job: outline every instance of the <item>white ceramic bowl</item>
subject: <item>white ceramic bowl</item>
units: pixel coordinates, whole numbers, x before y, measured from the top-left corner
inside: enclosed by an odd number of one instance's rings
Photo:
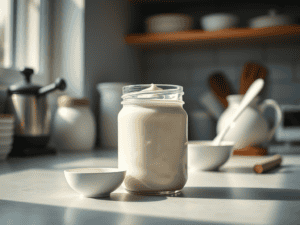
[[[70,169],[64,171],[65,177],[68,183],[72,189],[86,197],[93,197],[97,198],[102,197],[109,197],[110,193],[117,189],[122,183],[125,177],[126,171],[115,168],[79,168],[77,169]]]
[[[269,27],[278,26],[289,25],[293,23],[292,18],[286,15],[281,15],[276,13],[276,10],[272,9],[270,11],[269,9],[269,14],[267,15],[254,18],[252,18],[249,22],[249,26],[252,28],[258,28]]]
[[[146,21],[146,31],[149,33],[172,32],[190,30],[191,30],[193,25],[193,21],[191,17],[187,15],[183,14],[177,14],[173,13],[175,14],[162,14],[149,17]]]
[[[189,171],[201,171],[216,170],[221,166],[228,160],[232,152],[233,147],[235,142],[231,142],[223,141],[220,146],[214,146],[212,145],[212,141],[189,141],[188,144],[188,165]]]
[[[236,16],[232,14],[224,13],[218,13],[214,14],[211,14],[204,16],[200,19],[200,23],[204,31],[215,31],[223,29],[233,28],[237,26],[239,22],[239,18]]]

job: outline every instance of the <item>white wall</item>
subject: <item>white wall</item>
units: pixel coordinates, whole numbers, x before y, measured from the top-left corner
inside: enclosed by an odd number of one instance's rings
[[[128,1],[120,0],[87,0],[85,10],[85,92],[84,90],[85,95],[95,100],[97,95],[95,87],[99,82],[116,82],[125,81],[138,82],[140,75],[140,69],[138,56],[138,52],[134,49],[126,45],[124,41],[124,37],[128,33],[129,25],[130,9]]]
[[[68,87],[65,93],[72,96],[79,97],[88,97],[91,101],[91,107],[98,122],[98,115],[99,95],[96,90],[96,85],[101,82],[117,82],[121,81],[130,82],[139,82],[140,76],[140,70],[138,56],[138,52],[124,43],[124,37],[128,32],[130,19],[131,15],[129,11],[129,2],[122,0],[83,0],[55,0],[53,3],[53,15],[54,19],[53,28],[53,57],[52,66],[53,80],[58,77],[62,77],[66,79]],[[55,103],[56,99],[52,97],[52,102]]]
[[[83,87],[84,75],[84,0],[54,0],[53,16],[54,20],[53,27],[53,57],[52,68],[53,80],[58,77],[66,78],[67,83],[67,89],[65,93],[71,96],[78,97],[84,97]]]
[[[130,28],[129,20],[132,15],[131,9],[129,6],[129,1],[121,0],[87,0],[85,4],[85,65],[84,88],[84,95],[88,97],[92,100],[92,107],[98,122],[99,110],[99,95],[96,89],[96,85],[101,82],[127,82],[140,83],[140,73],[141,69],[138,54],[140,53],[133,48],[126,45],[124,41],[124,37],[128,32]]]

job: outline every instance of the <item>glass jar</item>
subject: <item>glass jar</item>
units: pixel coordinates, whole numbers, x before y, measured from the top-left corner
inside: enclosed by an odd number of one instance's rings
[[[118,167],[127,171],[125,179],[123,184],[128,192],[136,194],[155,195],[168,194],[172,194],[177,192],[183,188],[187,181],[187,169],[188,117],[183,107],[184,102],[182,101],[183,89],[181,86],[160,84],[155,86],[161,90],[152,90],[149,84],[143,85],[132,85],[123,87],[123,107],[118,116]]]

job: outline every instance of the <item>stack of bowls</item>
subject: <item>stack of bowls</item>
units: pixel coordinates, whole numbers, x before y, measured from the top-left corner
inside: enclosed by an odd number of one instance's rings
[[[14,116],[9,114],[0,114],[0,160],[2,160],[6,159],[12,148],[14,131]]]

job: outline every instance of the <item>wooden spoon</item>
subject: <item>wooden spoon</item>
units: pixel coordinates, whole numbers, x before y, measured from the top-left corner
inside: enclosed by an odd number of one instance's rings
[[[267,75],[267,69],[261,65],[257,63],[251,62],[247,62],[244,66],[243,72],[241,77],[239,94],[245,94],[250,86],[256,79],[261,78],[265,80],[265,79]]]
[[[228,107],[228,103],[226,98],[229,94],[230,95],[234,94],[234,91],[232,87],[224,75],[220,72],[216,72],[209,77],[209,85],[211,89],[215,95],[221,103],[225,109],[226,108]]]
[[[266,68],[261,65],[257,63],[251,62],[247,62],[244,66],[243,72],[241,77],[239,94],[245,94],[249,87],[256,79],[260,78],[264,79],[265,83],[265,84],[262,90],[259,94],[263,97],[266,93],[266,91],[268,86],[266,80],[267,82],[267,76],[268,72]],[[234,150],[233,155],[252,156],[260,156],[267,155],[267,149],[259,146],[248,146],[242,149],[238,149]]]

